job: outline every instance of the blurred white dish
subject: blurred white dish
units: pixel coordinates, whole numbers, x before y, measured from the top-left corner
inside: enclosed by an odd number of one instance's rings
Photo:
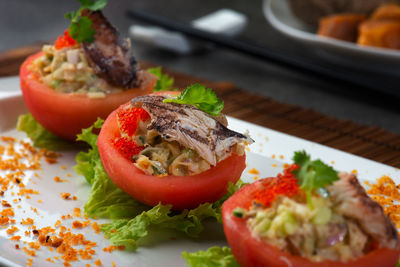
[[[396,50],[378,48],[372,47],[360,46],[356,44],[329,38],[319,36],[315,33],[317,29],[304,23],[295,17],[290,9],[289,0],[264,0],[263,5],[263,11],[265,16],[271,25],[277,30],[287,36],[312,47],[318,55],[327,58],[330,62],[344,64],[348,66],[362,70],[377,72],[396,73],[400,73],[400,52]]]

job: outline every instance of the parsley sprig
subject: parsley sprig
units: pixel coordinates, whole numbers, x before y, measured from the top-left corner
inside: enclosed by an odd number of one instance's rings
[[[173,91],[177,90],[173,88],[174,80],[174,78],[169,76],[169,75],[163,73],[162,71],[162,67],[154,67],[156,68],[151,68],[147,69],[148,72],[156,76],[157,76],[158,79],[155,85],[153,90],[154,92],[159,91]]]
[[[304,151],[298,151],[294,153],[293,161],[298,165],[300,169],[293,171],[297,179],[301,189],[305,190],[308,205],[312,208],[313,206],[311,201],[311,197],[314,190],[319,189],[331,184],[339,179],[338,174],[333,168],[327,165],[320,160],[319,159],[312,161],[309,155]]]
[[[174,103],[191,105],[195,106],[201,110],[213,116],[218,116],[224,107],[224,102],[216,96],[215,92],[212,89],[206,88],[206,86],[198,84],[194,84],[187,87],[180,95],[175,98],[169,98],[162,101],[165,103]]]
[[[95,1],[91,0],[78,0],[82,6],[75,12],[69,12],[65,14],[65,18],[71,20],[71,23],[69,27],[69,34],[72,38],[78,42],[93,42],[94,40],[95,31],[92,27],[92,21],[87,17],[81,15],[82,10],[86,9],[94,11],[100,10],[104,8],[107,4],[107,0],[99,0]]]

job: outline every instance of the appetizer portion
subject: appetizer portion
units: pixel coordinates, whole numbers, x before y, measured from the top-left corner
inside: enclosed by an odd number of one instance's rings
[[[176,98],[167,97],[162,95],[150,95],[133,98],[130,103],[120,107],[109,116],[102,127],[97,143],[102,161],[107,173],[117,186],[134,198],[146,204],[154,206],[160,202],[164,204],[172,204],[174,209],[193,208],[202,203],[216,201],[225,194],[229,182],[236,183],[245,167],[245,154],[244,149],[246,145],[253,142],[250,137],[230,130],[226,127],[227,123],[224,115],[213,116],[200,109],[204,106],[211,107],[214,100],[221,107],[221,102],[210,89],[197,85],[193,85]],[[199,108],[194,105],[176,103],[186,95],[197,95],[203,93],[213,96],[206,102],[201,103]],[[202,98],[197,96],[194,101]]]
[[[28,58],[21,67],[20,74],[21,87],[26,105],[33,116],[43,127],[58,136],[70,140],[75,140],[77,134],[84,128],[88,127],[94,123],[98,117],[105,118],[116,108],[135,96],[151,93],[157,78],[146,71],[139,69],[134,58],[131,54],[130,40],[121,38],[118,32],[103,15],[99,9],[101,5],[95,3],[105,3],[105,1],[97,1],[83,6],[75,13],[70,13],[66,16],[72,19],[72,25],[56,41],[54,45],[44,45],[42,51]]]
[[[339,173],[319,160],[311,161],[310,156],[303,152],[296,152],[294,158],[294,164],[285,169],[283,173],[274,178],[266,178],[258,181],[241,189],[223,204],[223,215],[224,229],[227,239],[238,262],[243,266],[395,266],[400,256],[400,247],[398,233],[390,219],[384,214],[381,206],[370,198],[359,183],[355,175],[343,172]]]

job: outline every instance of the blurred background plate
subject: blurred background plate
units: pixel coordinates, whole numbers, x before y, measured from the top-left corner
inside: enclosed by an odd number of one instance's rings
[[[352,68],[356,70],[376,73],[395,74],[400,74],[400,51],[388,49],[369,47],[362,47],[352,43],[324,37],[316,35],[317,28],[306,24],[295,17],[290,8],[290,0],[264,0],[263,5],[263,11],[266,18],[271,25],[279,32],[297,41],[307,45],[315,49],[315,53],[322,59],[326,60],[332,63],[341,65]]]

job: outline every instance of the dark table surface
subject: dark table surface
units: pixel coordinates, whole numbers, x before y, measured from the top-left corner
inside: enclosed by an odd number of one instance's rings
[[[326,82],[314,77],[305,76],[250,57],[222,49],[217,49],[204,53],[182,56],[143,45],[133,42],[134,54],[138,59],[158,64],[174,70],[217,81],[230,81],[246,90],[270,97],[279,101],[294,104],[313,109],[329,115],[344,119],[348,119],[364,124],[380,126],[392,132],[400,133],[400,114],[398,110],[386,108],[385,98],[378,95],[371,95],[367,92],[357,91],[353,88]],[[248,15],[249,24],[240,37],[287,54],[292,55],[316,62],[320,61],[313,52],[311,48],[298,43],[282,35],[273,29],[266,21],[262,12],[262,0],[245,1],[241,0],[193,0],[189,1],[177,0],[164,1],[160,0],[110,0],[104,12],[109,19],[118,27],[123,35],[127,35],[129,26],[138,22],[130,19],[125,16],[126,9],[131,7],[170,17],[182,21],[189,21],[221,8],[230,8]],[[0,0],[0,52],[37,41],[52,41],[69,25],[63,16],[67,11],[72,11],[78,8],[77,2],[72,0]]]

